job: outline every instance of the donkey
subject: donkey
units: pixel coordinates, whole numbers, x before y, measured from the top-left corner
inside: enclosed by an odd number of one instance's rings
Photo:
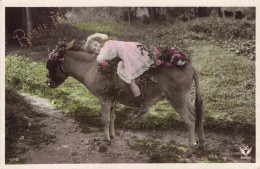
[[[124,105],[130,106],[134,106],[134,98],[130,90],[128,85],[117,76],[116,81],[119,87],[123,89],[122,94],[116,97],[105,97],[102,90],[106,85],[98,69],[99,66],[94,55],[84,51],[75,51],[70,49],[73,45],[74,41],[67,44],[58,45],[54,51],[55,57],[47,61],[46,67],[48,70],[47,83],[50,88],[56,88],[66,80],[70,76],[74,78],[84,85],[92,94],[98,98],[101,106],[101,111],[104,134],[104,144],[110,143],[111,139],[115,137],[115,131],[114,124],[115,120],[114,105],[116,101]],[[144,102],[148,106],[154,105],[164,97],[166,98],[171,105],[178,113],[182,118],[187,126],[189,133],[189,147],[187,152],[192,152],[196,144],[195,137],[195,128],[198,133],[199,143],[199,147],[204,147],[205,139],[203,125],[203,104],[200,91],[198,74],[193,65],[190,62],[181,68],[164,66],[158,67],[156,71],[153,75],[158,82],[149,84],[143,91],[145,98]],[[195,109],[191,102],[190,93],[193,78],[195,82],[196,92]]]

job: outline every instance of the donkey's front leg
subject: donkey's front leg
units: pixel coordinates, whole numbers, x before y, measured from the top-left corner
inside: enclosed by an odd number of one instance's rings
[[[110,126],[110,111],[112,103],[112,101],[111,100],[103,99],[98,99],[100,100],[101,110],[102,120],[104,132],[104,141],[106,141],[110,143],[110,134],[109,130]]]

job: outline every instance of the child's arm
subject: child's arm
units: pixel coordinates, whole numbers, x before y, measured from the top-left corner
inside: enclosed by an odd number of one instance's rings
[[[111,49],[112,48],[104,47],[102,48],[101,49],[99,55],[97,57],[97,62],[100,63],[101,63],[107,60],[111,60],[117,57],[117,53],[116,51]]]

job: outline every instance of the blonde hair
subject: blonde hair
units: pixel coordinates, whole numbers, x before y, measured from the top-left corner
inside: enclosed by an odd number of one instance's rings
[[[103,47],[106,41],[111,40],[115,40],[115,38],[111,37],[106,36],[108,35],[102,34],[97,33],[95,34],[94,34],[88,37],[87,41],[83,47],[84,49],[85,50],[89,52],[93,52],[90,48],[90,44],[94,41],[96,41],[100,43],[101,47]]]

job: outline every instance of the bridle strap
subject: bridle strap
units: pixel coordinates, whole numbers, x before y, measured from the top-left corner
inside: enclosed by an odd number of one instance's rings
[[[57,60],[59,64],[60,66],[61,64],[61,68],[62,72],[68,76],[70,76],[68,74],[64,69],[64,57],[63,57],[66,52],[67,52],[67,48],[66,44],[62,44],[58,47],[57,51],[58,50],[59,55],[57,56]],[[66,49],[62,50],[62,53],[59,53],[59,52],[61,48],[65,48]]]
[[[70,76],[68,74],[64,69],[64,58],[62,58],[61,65],[60,63],[62,72],[68,76]]]

